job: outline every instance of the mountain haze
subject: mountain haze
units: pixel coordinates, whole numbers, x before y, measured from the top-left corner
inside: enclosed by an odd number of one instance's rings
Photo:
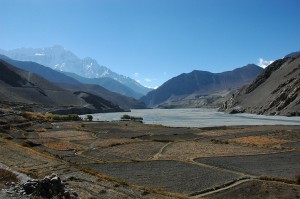
[[[95,78],[88,78],[80,76],[74,73],[66,72],[62,72],[66,75],[73,78],[82,83],[87,84],[92,84],[99,85],[113,92],[114,92],[137,99],[141,98],[144,95],[140,95],[142,94],[136,92],[128,87],[113,79],[109,77]]]
[[[199,71],[195,70],[190,73],[185,73],[171,79],[166,82],[161,86],[155,90],[151,91],[145,96],[141,98],[148,106],[153,107],[168,101],[177,101],[189,95],[194,94],[198,96],[205,95],[209,95],[214,93],[221,92],[228,90],[236,89],[242,86],[251,82],[263,69],[259,66],[252,64],[248,65],[234,70],[221,73],[213,73],[205,71]]]
[[[108,68],[104,66],[99,65],[95,59],[88,57],[82,59],[78,58],[75,54],[59,45],[55,45],[55,46],[47,48],[20,48],[8,51],[0,50],[0,54],[3,54],[15,60],[26,61],[32,61],[51,68],[59,71],[70,72],[74,73],[81,76],[88,78],[102,78],[107,77],[111,78],[128,87],[137,93],[139,93],[139,96],[142,96],[148,93],[151,89],[144,87],[134,80],[128,77],[113,72]]]
[[[0,59],[0,100],[16,102],[29,103],[36,103],[48,107],[47,110],[52,112],[69,113],[75,113],[82,114],[102,112],[108,112],[123,111],[120,107],[100,97],[96,96],[87,93],[86,92],[84,96],[79,93],[73,93],[69,91],[65,90],[54,84],[48,81],[42,77],[34,73],[22,70],[13,66],[10,64]]]
[[[59,86],[67,89],[71,88],[72,92],[81,91],[85,92],[92,93],[101,97],[116,104],[125,109],[140,108],[146,108],[145,104],[137,100],[127,96],[112,92],[100,86],[96,85],[87,85],[80,82],[75,79],[60,72],[36,63],[29,61],[21,61],[13,60],[5,56],[0,55],[0,59],[2,59],[6,62],[20,69],[34,73]],[[120,85],[122,89],[122,86],[129,90],[126,86]],[[110,77],[108,79],[113,81]],[[93,87],[95,89],[89,89]],[[83,79],[88,79],[87,77]],[[119,84],[121,83],[116,83]]]
[[[73,92],[82,91],[88,92],[101,97],[114,103],[115,104],[117,104],[122,108],[126,110],[135,109],[144,109],[147,107],[146,106],[143,102],[130,97],[124,96],[118,93],[112,92],[98,85],[92,84],[85,84],[75,85],[65,84],[61,84],[60,86],[65,89]]]
[[[10,59],[9,57],[2,55],[0,55],[0,59],[4,60],[5,62],[9,63],[14,66],[26,71],[32,72],[41,76],[49,81],[55,83],[72,84],[77,85],[81,83],[75,79],[61,73],[48,67],[46,67],[40,64],[30,61],[21,61]]]

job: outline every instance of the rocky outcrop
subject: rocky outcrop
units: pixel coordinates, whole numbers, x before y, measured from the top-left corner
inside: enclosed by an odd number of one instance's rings
[[[220,110],[230,113],[236,113],[245,112],[258,114],[273,115],[300,116],[300,54],[295,54],[276,61],[267,67],[250,85],[243,88],[224,103]]]
[[[26,196],[30,196],[30,198],[56,198],[75,199],[79,199],[79,197],[77,193],[71,190],[66,188],[64,183],[62,181],[58,176],[54,174],[55,175],[47,176],[43,179],[39,180],[32,179],[34,180],[29,180],[23,184],[19,184],[7,191],[7,194],[17,196],[15,195]]]

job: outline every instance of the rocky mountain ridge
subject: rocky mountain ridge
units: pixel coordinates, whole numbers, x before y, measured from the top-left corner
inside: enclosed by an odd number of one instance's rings
[[[243,88],[238,92],[231,96],[229,100],[225,102],[220,111],[224,111],[230,113],[236,113],[245,112],[257,114],[272,115],[300,116],[300,53],[292,53],[285,57],[274,62],[267,67],[250,85]]]
[[[258,66],[253,64],[248,65],[231,71],[227,71],[222,73],[213,73],[205,71],[199,71],[195,70],[190,73],[185,73],[171,79],[166,82],[161,86],[155,90],[151,91],[145,96],[141,98],[148,106],[153,107],[158,106],[163,107],[170,108],[174,107],[174,103],[176,108],[182,108],[191,107],[187,104],[182,104],[178,106],[183,100],[189,101],[194,100],[192,104],[199,104],[198,108],[199,107],[203,107],[200,102],[198,103],[196,102],[200,100],[205,96],[212,95],[218,93],[231,92],[231,91],[251,82],[262,70],[262,68]],[[225,98],[221,94],[218,98]],[[208,101],[214,98],[209,97]],[[164,105],[167,104],[167,107]]]

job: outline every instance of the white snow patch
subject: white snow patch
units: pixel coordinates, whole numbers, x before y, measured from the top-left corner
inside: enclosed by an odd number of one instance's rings
[[[269,61],[262,59],[264,58],[259,58],[259,60],[257,61],[259,61],[257,65],[263,68],[265,68],[269,65],[273,63],[275,61]]]
[[[109,74],[109,70],[107,68],[101,75],[101,77],[107,76]]]
[[[60,64],[56,64],[54,68],[57,70],[62,71],[63,71],[63,67],[64,68],[66,64],[64,63]]]
[[[144,86],[143,84],[144,87],[151,89],[157,89],[159,86],[152,87],[148,86]]]
[[[35,56],[45,56],[45,54],[43,53],[35,53]]]

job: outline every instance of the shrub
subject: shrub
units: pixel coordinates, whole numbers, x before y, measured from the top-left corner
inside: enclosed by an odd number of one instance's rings
[[[32,112],[23,112],[21,115],[31,120],[36,120],[43,119],[41,120],[51,121],[55,120],[60,121],[77,121],[82,119],[76,114],[63,115],[55,114],[48,113],[44,114]]]
[[[10,181],[17,182],[18,180],[17,175],[14,173],[8,170],[0,168],[0,181]]]
[[[93,116],[91,115],[87,115],[86,119],[87,117],[87,120],[92,121],[93,120]]]
[[[121,115],[121,119],[124,120],[130,120],[131,118],[131,116],[126,114],[125,113],[122,117]]]
[[[132,116],[125,114],[122,116],[121,115],[121,120],[127,120],[142,121],[143,119],[144,118],[137,116]]]

